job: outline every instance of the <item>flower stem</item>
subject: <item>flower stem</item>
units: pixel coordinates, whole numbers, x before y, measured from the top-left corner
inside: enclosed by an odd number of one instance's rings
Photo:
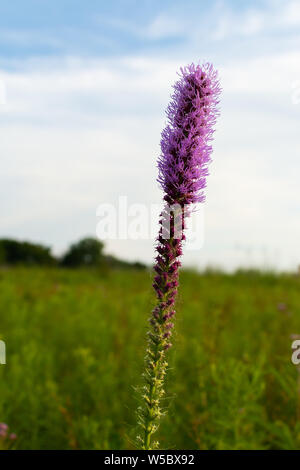
[[[140,422],[144,432],[144,437],[140,441],[143,449],[148,450],[158,449],[158,442],[152,442],[152,437],[158,428],[159,420],[164,413],[161,407],[161,401],[165,392],[164,389],[164,380],[168,364],[166,358],[166,352],[171,345],[169,339],[171,335],[171,331],[174,325],[170,321],[176,312],[172,308],[174,305],[177,292],[178,278],[178,270],[180,263],[177,259],[181,252],[181,241],[174,238],[175,227],[180,219],[173,213],[170,218],[171,227],[170,232],[170,238],[166,239],[163,238],[163,225],[166,220],[167,211],[163,211],[161,215],[160,226],[157,249],[159,255],[156,259],[156,263],[154,267],[157,274],[153,285],[157,295],[157,304],[152,313],[150,320],[150,329],[148,333],[148,347],[145,359],[145,367],[144,378],[145,382],[143,398],[144,405],[140,414]]]
[[[164,380],[167,368],[166,352],[171,346],[170,339],[174,325],[171,320],[175,314],[174,305],[177,294],[178,278],[182,245],[185,217],[190,214],[185,210],[193,204],[204,201],[204,191],[212,147],[210,143],[213,133],[213,127],[216,121],[218,100],[220,90],[217,73],[209,63],[201,65],[192,64],[181,69],[180,77],[174,86],[174,92],[166,113],[168,121],[162,133],[161,144],[161,154],[158,160],[158,181],[164,192],[164,200],[166,204],[160,218],[160,226],[156,249],[157,254],[154,269],[156,273],[153,284],[156,294],[157,302],[150,319],[150,329],[148,333],[148,347],[145,359],[143,405],[139,411],[139,422],[142,428],[143,437],[139,437],[140,447],[147,450],[158,448],[158,442],[153,442],[152,437],[158,427],[160,417],[164,414],[161,408],[161,403],[164,393]],[[166,223],[170,230],[169,236],[165,236]]]

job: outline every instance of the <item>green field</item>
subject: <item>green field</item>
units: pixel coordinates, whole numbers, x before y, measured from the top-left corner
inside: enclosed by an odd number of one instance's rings
[[[135,435],[135,411],[137,404],[134,387],[140,384],[145,344],[146,324],[154,299],[151,288],[151,273],[144,271],[98,271],[15,268],[0,271],[0,339],[5,341],[7,349],[7,365],[0,365],[0,422],[6,422],[18,436],[13,447],[23,449],[133,449],[131,441]],[[291,362],[291,335],[300,333],[300,278],[295,276],[248,272],[234,274],[182,272],[174,341],[169,354],[170,362],[167,390],[170,397],[168,414],[162,422],[158,435],[162,448],[187,449],[300,449],[300,406],[299,371]]]

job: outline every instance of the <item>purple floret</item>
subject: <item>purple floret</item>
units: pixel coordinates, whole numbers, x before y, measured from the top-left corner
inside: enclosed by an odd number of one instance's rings
[[[168,126],[162,131],[161,148],[162,152],[158,162],[159,174],[158,181],[161,185],[165,193],[165,200],[170,204],[178,203],[185,204],[200,202],[204,200],[203,190],[206,185],[206,178],[208,174],[207,166],[210,161],[210,157],[212,150],[210,143],[212,139],[214,125],[218,114],[217,107],[220,90],[217,73],[210,64],[196,65],[192,64],[181,69],[180,80],[175,83],[171,102],[167,109]]]
[[[160,226],[156,249],[158,254],[154,268],[156,274],[153,285],[159,302],[153,312],[154,322],[159,322],[164,329],[162,347],[167,349],[172,345],[166,341],[171,334],[173,323],[166,323],[174,314],[174,306],[178,285],[178,274],[182,252],[182,241],[186,239],[183,233],[185,226],[185,219],[189,214],[187,207],[191,204],[204,201],[204,190],[212,148],[210,144],[213,133],[213,129],[218,113],[217,107],[220,90],[217,73],[210,64],[198,65],[193,64],[181,69],[180,78],[175,84],[172,99],[167,109],[168,126],[162,131],[161,148],[161,154],[158,161],[159,174],[158,179],[165,193],[164,198],[166,204],[160,218]],[[164,226],[169,226],[169,236],[165,237]],[[177,237],[176,233],[182,234]]]

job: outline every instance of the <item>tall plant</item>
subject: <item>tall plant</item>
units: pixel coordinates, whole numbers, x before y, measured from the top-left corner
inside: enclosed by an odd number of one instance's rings
[[[174,324],[175,311],[174,307],[178,286],[178,279],[182,246],[184,239],[185,219],[188,217],[193,204],[204,201],[204,191],[212,149],[211,144],[213,129],[218,113],[217,107],[220,90],[217,74],[211,64],[197,65],[192,64],[180,70],[180,78],[175,84],[171,101],[166,111],[168,123],[162,133],[161,152],[158,162],[159,173],[158,180],[164,192],[164,207],[159,220],[160,225],[156,248],[154,287],[157,301],[150,318],[150,328],[148,332],[148,346],[145,359],[143,398],[143,404],[139,410],[139,423],[143,431],[139,437],[140,448],[148,450],[159,448],[159,443],[153,440],[153,435],[158,427],[163,411],[161,401],[164,394],[164,381],[168,366],[167,351],[171,346],[170,340]]]

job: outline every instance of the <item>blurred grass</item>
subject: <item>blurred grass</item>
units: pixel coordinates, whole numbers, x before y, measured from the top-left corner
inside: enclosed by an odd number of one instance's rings
[[[97,271],[17,268],[0,271],[0,338],[7,343],[7,365],[0,365],[0,422],[6,422],[18,436],[15,447],[22,449],[127,449],[132,447],[137,402],[133,387],[140,384],[145,344],[146,322],[152,308],[151,273],[143,271],[117,271],[101,273]],[[162,422],[158,437],[163,448],[192,449],[300,449],[300,412],[299,373],[291,361],[291,334],[300,334],[300,279],[295,276],[253,272],[242,272],[231,275],[214,272],[203,274],[182,271],[174,345],[170,352],[170,369],[168,377],[167,391],[171,399],[167,417]]]

